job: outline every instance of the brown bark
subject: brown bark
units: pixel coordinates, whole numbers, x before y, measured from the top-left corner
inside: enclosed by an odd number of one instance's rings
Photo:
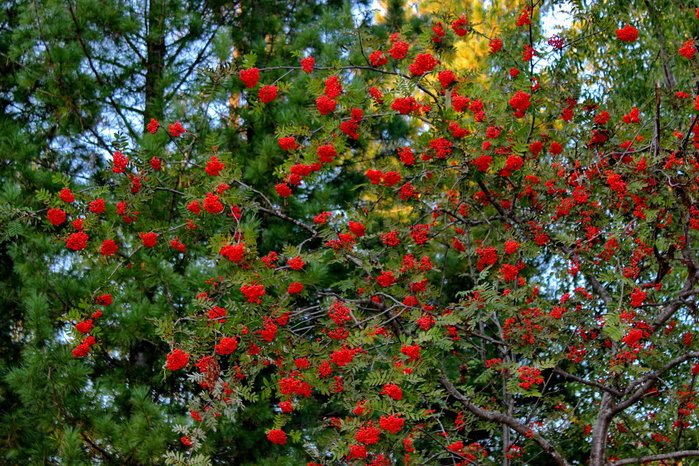
[[[607,464],[606,457],[607,438],[610,424],[613,416],[612,411],[612,406],[614,402],[614,397],[606,391],[603,395],[599,410],[593,430],[592,435],[592,442],[589,466],[603,466]]]
[[[670,68],[669,57],[666,46],[666,39],[659,20],[658,19],[658,13],[650,0],[644,0],[649,12],[655,32],[656,38],[658,42],[663,73],[665,84],[667,89],[672,90],[676,85],[676,80]]]
[[[443,375],[441,379],[442,384],[450,395],[460,402],[473,414],[480,419],[492,422],[506,426],[512,429],[521,435],[529,437],[532,434],[529,428],[515,418],[504,413],[492,410],[487,410],[479,407],[474,404],[465,396]],[[530,438],[541,447],[553,460],[558,466],[570,466],[567,461],[557,450],[554,446],[538,434],[535,434]]]
[[[644,463],[654,461],[659,461],[689,457],[695,457],[699,456],[699,450],[686,450],[663,454],[659,454],[632,458],[628,458],[613,462],[610,466],[620,466],[628,464],[633,464]]]
[[[163,119],[163,103],[164,97],[162,83],[165,65],[166,46],[165,39],[165,22],[166,6],[164,0],[149,0],[148,5],[146,46],[146,53],[145,106],[143,123],[144,129],[151,118]]]

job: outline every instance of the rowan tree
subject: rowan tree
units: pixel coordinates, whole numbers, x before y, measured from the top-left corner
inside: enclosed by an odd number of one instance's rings
[[[269,406],[274,414],[254,419],[271,457],[290,455],[310,464],[630,464],[697,456],[695,388],[699,367],[696,333],[697,260],[699,135],[694,32],[699,12],[670,2],[661,6],[685,28],[652,41],[666,26],[658,14],[645,22],[633,8],[621,18],[605,16],[600,4],[574,9],[573,27],[546,38],[533,21],[542,5],[529,1],[496,32],[482,30],[462,12],[410,23],[397,33],[365,27],[334,30],[342,52],[334,58],[300,51],[287,65],[264,66],[252,53],[203,74],[199,109],[233,88],[242,95],[222,121],[257,131],[240,131],[236,138],[260,138],[248,156],[274,161],[264,184],[252,185],[244,176],[254,162],[220,150],[232,135],[205,112],[194,112],[188,123],[153,121],[141,146],[118,140],[111,156],[110,185],[96,190],[67,184],[60,192],[41,194],[47,208],[45,230],[65,246],[71,268],[93,289],[65,316],[65,332],[78,368],[120,356],[119,338],[104,338],[131,325],[153,325],[170,350],[160,355],[161,376],[173,382],[158,402],[188,412],[190,419],[173,427],[181,444],[164,456],[169,464],[207,463],[213,432],[239,425],[251,406]],[[449,69],[454,40],[468,34],[487,38],[490,46],[481,71]],[[602,69],[600,77],[614,77],[614,88],[565,71],[616,58],[619,70]],[[639,54],[646,57],[645,82],[638,86],[637,68],[623,66]],[[284,236],[271,238],[266,228],[271,217],[286,227]],[[143,319],[143,307],[167,305],[171,312]],[[353,184],[354,190],[337,197],[333,183]],[[273,131],[264,122],[273,112],[280,117]],[[589,46],[599,40],[607,46],[598,53]]]

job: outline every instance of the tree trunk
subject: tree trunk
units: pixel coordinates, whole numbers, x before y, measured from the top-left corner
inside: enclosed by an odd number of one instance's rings
[[[606,463],[606,451],[608,431],[610,423],[612,418],[611,409],[613,402],[612,395],[606,392],[603,395],[602,400],[595,424],[593,431],[592,445],[589,466],[604,466]]]
[[[162,82],[164,71],[166,49],[164,28],[166,8],[164,0],[149,0],[148,5],[146,46],[146,60],[145,107],[143,124],[144,128],[152,118],[163,119],[163,99],[164,101]]]

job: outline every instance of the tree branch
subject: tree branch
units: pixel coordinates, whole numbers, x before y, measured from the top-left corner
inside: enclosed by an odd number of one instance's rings
[[[586,385],[597,388],[604,391],[608,392],[619,397],[624,394],[620,391],[596,382],[586,380],[572,374],[571,374],[564,370],[556,367],[552,370],[556,373],[566,378],[580,383]]]
[[[68,7],[76,32],[76,38],[87,59],[90,68],[99,84],[104,88],[108,87],[101,75],[95,66],[88,48],[81,34],[81,30],[77,18],[73,3],[68,1]],[[114,110],[119,116],[126,127],[131,137],[137,140],[137,135],[128,120],[122,112],[120,107],[110,94],[107,98]]]
[[[656,380],[669,370],[692,358],[699,358],[699,351],[691,352],[674,359],[661,368],[651,372],[636,380],[631,383],[628,388],[631,389],[635,387],[638,387],[630,397],[630,398],[613,407],[612,412],[615,414],[627,408],[643,397],[649,388],[654,384]]]
[[[672,301],[654,318],[651,326],[655,332],[663,326],[667,320],[671,318],[678,309],[682,306],[684,298],[696,294],[696,290],[692,289],[696,280],[694,276],[688,278],[688,280],[682,292],[678,296],[678,298]]]
[[[318,237],[318,232],[313,227],[307,224],[289,216],[281,212],[275,208],[273,203],[261,192],[241,181],[236,179],[232,180],[242,187],[250,190],[264,199],[269,206],[269,208],[258,206],[258,210],[277,217],[294,224],[304,229],[313,235],[313,237]]]
[[[258,210],[277,217],[284,220],[294,224],[306,230],[311,233],[314,237],[318,235],[317,231],[312,227],[281,212],[274,209],[269,209],[258,205]]]
[[[657,37],[665,82],[666,86],[669,90],[673,89],[676,85],[676,81],[670,69],[669,60],[664,33],[662,29],[662,25],[659,23],[657,11],[649,0],[644,0],[652,19],[652,21]]]
[[[111,462],[116,462],[116,459],[105,450],[95,443],[88,435],[82,432],[80,434],[85,443],[89,445],[92,450],[98,453],[107,460]]]
[[[687,457],[694,457],[699,456],[699,450],[686,450],[684,451],[680,451],[669,453],[652,455],[632,458],[628,458],[610,463],[611,466],[620,466],[629,464],[644,463],[652,461],[657,461]]]
[[[377,72],[381,74],[398,76],[408,80],[415,78],[402,73],[385,70],[371,66],[363,65],[347,65],[349,66],[337,67],[324,67],[316,66],[315,69],[320,70],[332,70],[336,71],[351,70],[367,70]],[[292,70],[297,69],[301,71],[302,67],[298,66],[281,65],[283,66],[276,66],[259,68],[259,71],[279,70],[284,69]],[[422,91],[433,99],[437,105],[442,105],[435,94],[428,90],[423,86],[417,82],[416,86]]]
[[[182,85],[184,84],[195,69],[203,59],[205,54],[216,35],[217,29],[211,35],[190,65],[183,75],[179,82],[174,87],[165,97],[165,101],[171,100],[177,93]]]
[[[480,419],[506,425],[522,435],[529,437],[532,431],[526,426],[513,417],[497,411],[487,410],[479,407],[474,404],[465,396],[448,380],[446,376],[442,376],[440,380],[442,384],[451,396],[462,403],[469,411]],[[548,455],[552,457],[556,464],[562,466],[569,466],[567,460],[558,452],[554,446],[538,434],[535,434],[530,438],[541,447]]]

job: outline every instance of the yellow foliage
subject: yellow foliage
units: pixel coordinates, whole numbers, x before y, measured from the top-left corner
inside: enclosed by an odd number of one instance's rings
[[[469,21],[480,34],[468,34],[460,38],[454,44],[456,52],[452,61],[446,64],[455,71],[471,71],[483,69],[483,61],[487,58],[489,51],[489,39],[500,36],[503,17],[520,11],[523,6],[522,2],[507,0],[492,0],[488,2],[481,0],[425,0],[417,1],[403,0],[403,6],[402,10],[406,18],[417,15],[430,15],[434,17],[449,17],[453,20],[465,14]],[[380,11],[376,15],[377,22],[385,22],[389,4],[396,4],[396,0],[379,0]],[[445,30],[450,24],[444,24]]]

